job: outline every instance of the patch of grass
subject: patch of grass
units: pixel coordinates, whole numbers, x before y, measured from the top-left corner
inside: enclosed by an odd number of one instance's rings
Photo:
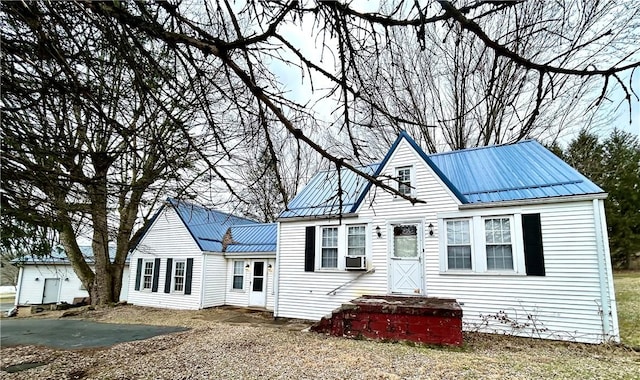
[[[621,339],[624,344],[636,347],[640,347],[640,271],[633,271],[629,272],[618,272],[614,273],[614,284],[616,296]]]

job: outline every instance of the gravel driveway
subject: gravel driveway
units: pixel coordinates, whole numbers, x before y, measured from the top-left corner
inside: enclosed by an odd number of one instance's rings
[[[172,311],[125,306],[84,313],[81,317],[108,323],[141,323],[190,327],[190,330],[139,341],[118,344],[107,349],[61,350],[31,346],[3,348],[1,354],[2,367],[39,361],[45,365],[15,373],[0,372],[0,378],[13,379],[52,378],[61,379],[80,378],[101,379],[257,379],[472,379],[531,379],[536,378],[559,379],[640,379],[640,354],[619,346],[598,346],[476,334],[465,334],[466,346],[461,349],[433,348],[401,343],[388,343],[338,338],[300,331],[306,324],[301,321],[266,323],[264,315],[250,314],[233,317],[219,309],[195,311]]]

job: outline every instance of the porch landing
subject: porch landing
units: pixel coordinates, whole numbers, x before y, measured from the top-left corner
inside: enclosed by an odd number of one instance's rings
[[[410,341],[427,344],[454,346],[462,346],[462,307],[453,299],[412,296],[379,296],[365,295],[343,305],[311,327],[311,331],[330,334],[335,336],[362,337],[377,339]]]

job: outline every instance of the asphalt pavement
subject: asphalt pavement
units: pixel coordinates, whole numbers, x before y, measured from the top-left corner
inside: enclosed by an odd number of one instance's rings
[[[147,339],[155,336],[189,330],[183,327],[174,327],[124,324],[111,324],[80,320],[28,318],[22,319],[1,318],[0,323],[0,346],[4,347],[20,345],[38,345],[63,349],[73,349],[107,347],[118,343],[139,340]]]

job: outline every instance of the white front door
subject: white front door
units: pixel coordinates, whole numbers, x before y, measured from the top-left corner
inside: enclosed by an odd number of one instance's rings
[[[253,261],[253,267],[252,276],[250,288],[249,299],[249,306],[266,307],[266,278],[265,261]]]
[[[44,287],[42,303],[43,304],[57,303],[60,286],[60,279],[56,278],[46,278],[44,281]]]
[[[423,283],[422,255],[421,224],[419,223],[391,224],[390,242],[391,248],[389,252],[389,284],[391,293],[401,294],[424,295]]]

